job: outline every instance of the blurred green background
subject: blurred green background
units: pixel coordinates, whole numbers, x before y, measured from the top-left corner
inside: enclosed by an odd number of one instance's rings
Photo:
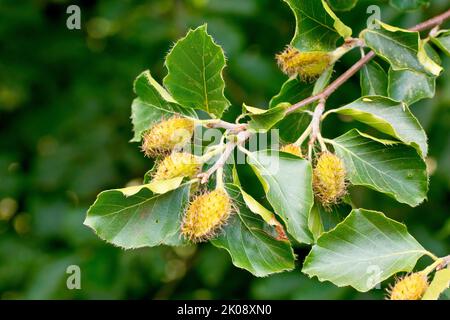
[[[226,95],[234,104],[225,117],[233,119],[243,102],[265,107],[285,79],[274,63],[274,54],[282,50],[294,33],[294,18],[282,0],[110,0],[77,2],[37,0],[24,1],[0,0],[0,299],[125,299],[225,298],[278,299],[382,299],[386,282],[381,289],[362,294],[348,288],[338,288],[301,275],[299,268],[291,272],[260,279],[232,266],[228,254],[207,244],[182,248],[163,247],[124,251],[103,242],[82,224],[87,209],[100,191],[138,181],[152,164],[139,153],[138,145],[127,143],[131,139],[130,106],[133,98],[132,81],[142,71],[149,68],[159,81],[165,76],[164,57],[173,43],[191,28],[207,22],[209,31],[224,48],[228,59]],[[389,216],[408,225],[410,232],[428,249],[439,255],[450,254],[450,59],[442,57],[447,70],[439,80],[435,99],[420,101],[412,108],[429,134],[431,181],[429,200],[417,208],[410,208],[370,191],[356,188],[352,190],[356,205],[385,212]],[[429,8],[403,13],[388,6],[387,1],[361,1],[353,11],[338,14],[357,34],[366,24],[366,8],[373,3],[381,6],[382,20],[405,27],[413,25],[448,8],[448,0],[433,1]],[[359,94],[359,79],[355,76],[329,103],[338,105],[350,101]],[[69,4],[78,4],[81,9],[82,30],[68,30],[66,9]],[[68,290],[66,268],[70,265],[80,265],[82,290]],[[354,124],[331,117],[326,123],[325,136],[332,137],[343,132]],[[337,75],[359,57],[356,52],[343,59],[337,68]],[[296,251],[300,267],[307,250],[301,248]]]

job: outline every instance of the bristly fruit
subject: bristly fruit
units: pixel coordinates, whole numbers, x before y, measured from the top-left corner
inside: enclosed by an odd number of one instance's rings
[[[303,52],[289,45],[284,51],[276,55],[276,59],[281,70],[290,77],[299,76],[302,80],[307,81],[315,80],[317,78],[332,64],[333,59],[332,55],[328,52],[317,51]]]
[[[176,147],[181,147],[187,144],[191,140],[194,129],[194,122],[190,119],[174,116],[168,120],[164,120],[156,124],[144,133],[143,140],[142,149],[146,156],[153,157],[169,152]]]
[[[192,201],[186,211],[181,229],[182,234],[192,242],[198,242],[205,241],[213,237],[217,231],[225,224],[231,212],[232,207],[230,198],[224,189],[217,189],[200,195]]]
[[[313,185],[314,193],[324,207],[326,208],[330,207],[330,205],[338,203],[342,197],[346,194],[346,170],[342,160],[331,152],[323,152],[318,159],[315,167],[313,171]]]
[[[288,153],[295,155],[299,157],[303,157],[302,152],[300,147],[294,144],[288,144],[281,147],[280,151]]]
[[[194,178],[199,172],[201,168],[201,164],[198,158],[191,154],[187,153],[177,152],[178,153],[173,153],[165,157],[162,161],[158,163],[156,171],[152,177],[157,180],[161,180],[170,179],[178,177],[187,177]]]
[[[427,276],[422,274],[418,272],[406,276],[400,279],[395,283],[394,287],[390,289],[389,296],[390,300],[417,300],[421,299],[428,287],[428,283]]]

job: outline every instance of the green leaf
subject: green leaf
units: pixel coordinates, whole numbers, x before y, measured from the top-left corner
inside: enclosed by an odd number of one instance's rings
[[[352,29],[344,24],[336,15],[331,9],[326,1],[327,0],[322,0],[322,4],[325,10],[333,20],[334,22],[333,26],[337,32],[338,32],[341,37],[346,38],[351,37],[352,33]]]
[[[309,83],[303,82],[297,78],[287,80],[283,85],[278,95],[274,96],[270,102],[270,108],[274,107],[280,103],[285,102],[292,104],[296,103],[310,96],[322,92],[329,82],[333,72],[333,68],[328,68],[317,80],[315,83]],[[311,120],[311,116],[304,110],[310,110],[316,105],[311,103],[311,105],[288,115],[279,122],[278,126],[280,137],[284,142],[294,142],[307,127]]]
[[[450,269],[448,268],[446,269],[440,270],[435,273],[434,277],[427,290],[422,298],[422,300],[438,300],[440,295],[447,289],[449,288],[450,284]]]
[[[390,5],[400,10],[405,11],[411,10],[415,10],[422,6],[427,5],[429,4],[429,0],[390,0]]]
[[[291,105],[288,103],[280,103],[279,105],[273,108],[269,109],[261,109],[253,107],[247,106],[245,103],[242,108],[247,111],[251,120],[248,122],[249,130],[260,132],[266,132],[285,117],[287,109]]]
[[[151,190],[154,194],[163,194],[176,189],[180,186],[183,181],[183,177],[177,177],[172,179],[162,180],[156,180],[150,181],[142,185],[126,187],[127,188],[114,189],[121,192],[128,197],[136,194],[144,188]],[[150,179],[149,174],[151,173],[147,171],[145,179]]]
[[[288,240],[287,236],[283,226],[276,218],[274,213],[270,211],[261,204],[256,200],[249,194],[239,186],[240,191],[243,199],[246,205],[251,212],[258,215],[269,225],[275,228],[277,236],[276,235],[277,240]]]
[[[316,240],[321,236],[324,231],[324,226],[321,217],[319,209],[317,205],[314,205],[310,212],[310,214],[308,220],[308,225],[309,229],[313,235],[314,243],[318,241]]]
[[[314,83],[308,82],[303,81],[297,77],[288,79],[282,86],[279,93],[271,99],[269,104],[269,108],[273,108],[282,103],[287,103],[294,104],[312,95],[318,94],[325,89],[329,82],[333,73],[333,67],[328,67]]]
[[[207,26],[203,25],[194,30],[190,30],[185,38],[178,41],[167,56],[166,61],[166,66],[168,70],[168,74],[164,80],[164,84],[175,99],[183,106],[198,109],[202,109],[214,117],[220,117],[224,111],[231,104],[224,95],[225,83],[222,74],[226,64],[224,54],[222,48],[216,44],[212,38],[207,32]]]
[[[360,80],[361,92],[362,96],[373,95],[387,96],[388,78],[386,73],[383,69],[378,63],[374,61],[370,61],[369,63],[365,64],[362,68],[360,72]]]
[[[249,194],[246,192],[240,187],[240,191],[242,195],[242,197],[246,205],[250,210],[252,212],[256,214],[260,215],[263,220],[270,225],[273,225],[273,221],[276,220],[276,219],[273,213],[267,209],[257,201]]]
[[[323,233],[305,260],[302,271],[311,277],[317,276],[320,281],[330,281],[338,286],[351,286],[359,291],[366,292],[382,281],[401,271],[411,271],[420,257],[428,253],[408,232],[404,225],[386,217],[383,213],[361,209],[357,209],[352,211],[346,219],[329,232]]]
[[[232,180],[231,184],[232,184],[238,187],[244,201],[249,210],[258,215],[260,215],[263,220],[270,225],[274,225],[272,222],[276,221],[275,215],[271,211],[266,208],[260,203],[252,196],[243,189],[240,180],[236,165],[234,163],[232,170]]]
[[[155,81],[148,70],[140,74],[136,79],[134,83],[134,91],[138,96],[138,98],[134,99],[132,106],[132,113],[131,117],[133,126],[134,136],[131,142],[139,142],[141,139],[142,133],[151,127],[155,123],[161,120],[164,116],[176,114],[181,114],[187,116],[196,118],[195,110],[188,108],[184,108],[177,104],[167,91]]]
[[[334,50],[336,46],[336,42],[341,36],[345,38],[351,36],[352,31],[339,20],[329,8],[327,4],[323,1],[284,0],[288,4],[294,13],[296,20],[296,32],[290,44],[302,51],[329,51]]]
[[[309,162],[289,154],[272,150],[265,150],[246,154],[248,157],[248,162],[259,179],[263,186],[268,200],[272,206],[276,214],[282,218],[287,228],[288,233],[301,243],[311,243],[313,239],[308,227],[308,218],[313,204],[312,181],[312,169]]]
[[[325,232],[333,228],[340,222],[344,219],[347,214],[351,211],[352,207],[344,202],[326,209],[318,203],[315,203],[310,213],[309,220],[309,228],[314,237],[315,243],[324,231]]]
[[[403,70],[408,69],[419,72],[424,72],[436,76],[440,74],[442,68],[437,64],[428,56],[424,47],[425,43],[421,41],[419,32],[414,32],[390,26],[379,21],[380,29],[367,29],[362,32],[361,36],[369,47],[378,55],[388,61],[394,70]]]
[[[426,197],[428,189],[428,180],[425,162],[418,154],[414,148],[398,143],[392,142],[388,145],[389,141],[376,139],[367,135],[361,134],[358,130],[354,129],[333,140],[328,140],[333,146],[337,155],[343,159],[347,172],[347,176],[352,184],[365,186],[388,195],[400,202],[405,203],[411,206],[416,206],[422,202]]]
[[[237,186],[228,184],[227,189],[234,202],[237,211],[231,216],[222,231],[216,239],[212,240],[212,244],[217,247],[225,249],[230,253],[234,265],[247,270],[256,276],[261,277],[274,273],[290,270],[294,269],[294,254],[289,242],[277,240],[274,233],[261,217],[255,214],[248,209]]]
[[[432,98],[435,93],[436,77],[427,75],[427,74],[409,70],[400,70],[396,71],[391,68],[389,71],[389,96],[396,100],[405,102],[406,104],[410,105],[424,98]],[[424,47],[428,55],[435,63],[440,64],[441,62],[440,58],[437,52],[427,43]]]
[[[450,30],[443,30],[439,32],[437,37],[431,37],[431,41],[437,46],[448,56],[450,56]]]
[[[320,93],[326,88],[330,81],[333,74],[334,68],[334,66],[330,66],[323,72],[315,82],[313,88],[312,95],[315,95]]]
[[[289,78],[282,86],[279,93],[271,99],[269,104],[269,108],[273,108],[282,103],[287,102],[293,104],[302,100],[310,96],[314,87],[313,83],[302,82],[298,77],[294,78]]]
[[[170,103],[175,104],[177,103],[170,94],[153,78],[149,70],[146,70],[139,75],[135,80],[133,86],[134,91],[143,101],[156,107],[165,110],[170,110],[171,108],[166,106]]]
[[[410,105],[422,99],[435,97],[435,88],[436,78],[423,73],[407,70],[395,71],[391,69],[389,71],[389,97],[398,101],[402,101],[408,105]]]
[[[249,194],[242,188],[237,170],[235,163],[232,169],[232,184],[236,185],[239,189],[243,199],[246,205],[252,212],[261,216],[265,222],[272,226],[279,225],[273,213],[267,209]]]
[[[356,5],[358,1],[359,0],[328,0],[329,3],[332,9],[338,11],[348,11],[354,8]]]
[[[425,157],[428,151],[427,138],[425,132],[418,121],[406,105],[401,102],[395,101],[385,97],[377,96],[362,97],[351,103],[333,111],[337,113],[347,115],[397,139],[416,148],[421,155]]]
[[[301,134],[307,128],[310,123],[311,119],[311,115],[305,112],[295,112],[286,116],[277,126],[281,140],[287,143],[291,143],[297,140]]]
[[[160,121],[167,113],[151,105],[144,102],[139,98],[133,100],[131,108],[131,119],[133,127],[134,135],[130,142],[140,142],[142,138],[143,133],[147,130],[152,127],[152,125]]]
[[[241,184],[239,176],[235,162],[232,167],[232,176],[231,183],[236,185],[240,187],[241,185]]]
[[[431,60],[433,60],[436,64],[441,65],[442,63],[442,61],[439,54],[429,42],[428,39],[424,39],[422,42],[423,46],[424,49],[427,54]]]
[[[101,239],[118,246],[128,249],[143,247],[147,246],[151,247],[163,244],[172,245],[181,245],[183,241],[179,233],[184,206],[188,200],[189,192],[189,185],[184,185],[177,189],[160,195],[154,194],[147,188],[143,187],[136,193],[127,197],[121,190],[111,190],[105,191],[99,194],[96,201],[89,209],[84,224],[92,228]]]
[[[148,183],[148,188],[153,192],[157,194],[163,194],[176,189],[182,184],[184,177],[175,177],[177,178],[173,178],[165,180],[154,180]]]

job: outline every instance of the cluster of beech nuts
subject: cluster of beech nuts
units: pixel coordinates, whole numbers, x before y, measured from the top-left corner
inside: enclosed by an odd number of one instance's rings
[[[142,151],[149,157],[157,158],[157,164],[152,175],[153,180],[160,181],[181,177],[195,179],[202,170],[203,162],[202,158],[186,152],[177,151],[177,149],[186,145],[191,141],[196,124],[193,120],[176,115],[168,119],[163,120],[155,124],[143,134]],[[219,186],[213,191],[206,191],[194,197],[185,212],[181,228],[182,234],[192,242],[199,242],[209,240],[225,224],[232,211],[232,202],[224,187]],[[328,208],[332,205],[338,203],[346,191],[346,172],[342,160],[330,152],[322,152],[318,158],[313,173],[313,189],[316,197],[324,207]],[[303,157],[301,148],[294,144],[289,144],[282,147],[281,151],[289,153],[299,157]],[[191,189],[196,189],[195,183]]]
[[[200,173],[203,165],[201,158],[186,152],[178,152],[176,149],[184,146],[191,141],[195,126],[195,124],[193,120],[174,115],[172,118],[161,121],[145,132],[143,136],[142,150],[149,157],[159,158],[155,169],[152,176],[153,180],[159,181],[182,177],[193,179]],[[181,228],[181,232],[185,238],[193,242],[199,242],[209,240],[224,224],[230,215],[232,206],[230,197],[223,187],[219,187],[212,191],[203,193],[194,197],[188,206],[185,212]]]

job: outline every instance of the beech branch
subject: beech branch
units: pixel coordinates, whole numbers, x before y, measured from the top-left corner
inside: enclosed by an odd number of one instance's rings
[[[211,120],[201,121],[204,126],[208,128],[222,128],[230,131],[231,132],[236,133],[244,130],[247,128],[247,124],[235,124],[218,119],[215,119]]]
[[[367,63],[375,57],[375,52],[371,51],[366,54],[351,67],[330,84],[321,92],[294,104],[287,109],[286,115],[314,102],[319,101],[319,103],[315,109],[311,123],[311,130],[309,144],[309,150],[311,151],[312,147],[316,140],[321,138],[320,133],[320,121],[325,108],[325,103],[328,97],[333,93],[356,73]],[[248,124],[234,124],[218,119],[211,120],[201,121],[204,126],[208,128],[221,128],[225,129],[230,133],[237,134],[237,141],[233,142],[228,142],[221,156],[213,166],[207,171],[198,175],[202,183],[206,183],[212,174],[223,167],[235,148],[241,146],[252,134],[247,130]],[[450,18],[450,9],[437,16],[423,22],[409,29],[411,31],[421,31],[431,29],[441,24],[445,21]],[[354,41],[347,44],[347,46],[355,47],[359,43]],[[323,149],[323,141],[320,141]]]
[[[220,168],[222,168],[226,163],[226,162],[236,146],[236,143],[228,143],[225,148],[224,152],[222,153],[220,157],[214,164],[214,165],[205,172],[198,175],[198,178],[201,178],[200,182],[203,184],[207,182],[212,174]]]
[[[225,145],[225,149],[219,158],[214,164],[213,166],[209,168],[205,173],[201,173],[197,176],[202,184],[206,183],[209,179],[213,173],[220,169],[224,166],[236,147],[243,145],[248,138],[253,134],[249,131],[242,131],[237,134],[236,141],[229,142]]]
[[[372,51],[370,51],[350,68],[340,76],[328,86],[320,93],[316,95],[307,98],[293,105],[287,110],[287,114],[291,113],[309,104],[322,99],[326,99],[357,72],[367,63],[375,57],[375,53]],[[409,29],[411,31],[421,31],[430,29],[441,24],[446,20],[450,18],[450,9],[437,16],[423,22]]]
[[[311,131],[309,143],[310,146],[314,145],[315,142],[317,138],[320,134],[320,123],[321,117],[325,109],[325,99],[322,98],[319,103],[315,109],[312,120],[311,121]]]

